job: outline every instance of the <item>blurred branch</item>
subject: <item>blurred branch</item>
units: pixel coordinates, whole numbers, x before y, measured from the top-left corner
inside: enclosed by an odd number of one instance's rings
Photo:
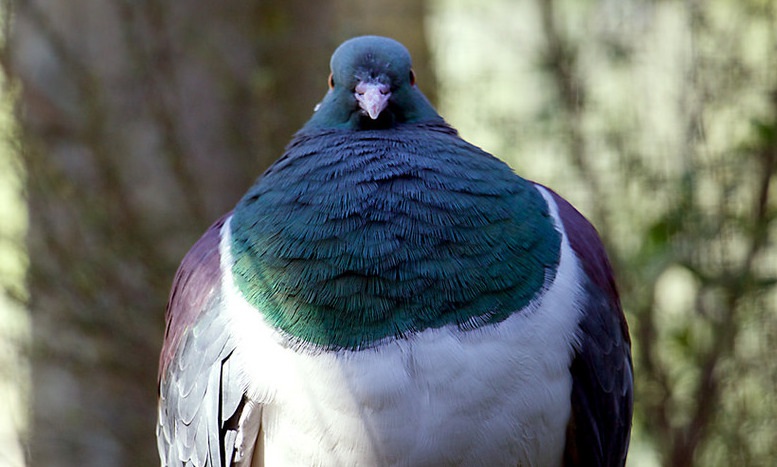
[[[606,233],[610,232],[608,211],[601,201],[605,199],[601,190],[599,180],[595,170],[591,167],[588,151],[588,144],[583,126],[586,109],[586,91],[578,65],[578,53],[576,45],[566,37],[558,24],[555,0],[538,0],[545,42],[544,61],[552,79],[561,104],[563,133],[568,136],[567,149],[572,162],[590,195],[593,220],[605,242],[609,244]],[[615,249],[609,248],[610,255],[616,255]],[[617,267],[620,262],[615,258],[611,258]]]
[[[121,231],[136,233],[134,227],[140,225],[134,217],[134,210],[128,202],[128,197],[119,192],[122,186],[120,175],[109,154],[118,150],[114,146],[119,142],[114,140],[111,148],[107,147],[106,140],[108,136],[106,127],[108,114],[101,96],[102,86],[98,77],[84,64],[79,59],[76,53],[71,51],[66,40],[52,26],[46,14],[41,11],[35,2],[29,1],[20,3],[20,9],[43,35],[60,63],[64,65],[67,76],[73,76],[79,92],[79,97],[85,108],[79,114],[87,118],[80,128],[74,128],[81,142],[89,147],[97,162],[96,166],[101,173],[101,181],[107,189],[103,191],[111,197],[109,205],[115,206],[124,213],[125,222]],[[51,164],[37,167],[45,171]],[[69,183],[63,178],[62,183]]]
[[[139,3],[131,0],[115,0],[117,9],[120,14],[125,47],[127,47],[145,94],[144,102],[148,105],[162,136],[166,157],[175,175],[174,179],[179,183],[186,194],[185,203],[195,225],[206,225],[210,220],[205,212],[203,194],[187,164],[188,150],[178,128],[179,118],[175,104],[178,100],[176,69],[176,62],[169,37],[170,25],[166,16],[165,3],[154,0]]]
[[[85,119],[79,126],[70,128],[70,134],[75,135],[79,142],[88,147],[95,161],[94,166],[100,175],[99,179],[101,187],[97,189],[74,183],[63,174],[59,173],[53,164],[43,161],[39,164],[29,160],[37,175],[47,174],[54,182],[51,186],[76,193],[92,206],[87,212],[92,216],[83,220],[94,223],[95,227],[105,231],[105,237],[114,239],[115,244],[125,248],[130,257],[138,252],[153,251],[155,242],[143,228],[144,224],[132,204],[113,154],[128,154],[126,148],[121,147],[122,138],[109,130],[110,112],[102,94],[105,86],[91,68],[80,60],[77,53],[69,47],[67,39],[57,32],[46,15],[35,2],[27,1],[18,4],[20,12],[36,26],[54,52],[58,60],[65,68],[66,75],[73,78],[79,92],[79,101],[84,107],[78,114]],[[148,262],[149,272],[157,281],[167,281],[167,268],[155,267],[158,263]],[[40,147],[24,153],[35,158],[35,151],[45,151]],[[61,251],[63,261],[70,256],[66,246]],[[25,81],[25,86],[32,84]]]
[[[704,266],[688,265],[701,273],[696,275],[702,280],[702,289],[699,293],[700,298],[696,303],[698,315],[717,318],[708,320],[713,326],[714,343],[707,351],[702,351],[698,357],[700,372],[694,399],[696,403],[689,422],[673,429],[671,450],[668,454],[668,465],[675,467],[684,467],[692,464],[699,446],[705,439],[721,399],[722,374],[719,370],[720,365],[726,357],[733,354],[741,326],[740,312],[740,302],[752,292],[757,279],[754,274],[754,260],[765,248],[771,221],[769,214],[769,197],[777,163],[777,137],[760,140],[761,145],[754,149],[753,159],[755,160],[758,173],[751,219],[746,232],[749,236],[746,250],[739,264],[729,268],[724,268],[717,274],[703,276]],[[710,311],[703,297],[704,291],[712,288],[723,289],[722,307],[715,313]],[[692,112],[689,138],[695,148],[701,111]],[[703,24],[702,13],[697,2],[692,2],[691,24]],[[772,92],[772,124],[777,132],[777,92]],[[720,213],[718,221],[721,225],[726,222],[727,213]],[[698,89],[702,86],[697,84],[694,88]]]
[[[658,353],[656,346],[660,342],[658,333],[655,323],[655,296],[654,292],[656,284],[655,280],[647,285],[642,289],[648,292],[647,296],[642,299],[631,300],[642,305],[632,312],[638,318],[638,325],[630,327],[639,346],[639,351],[637,355],[637,369],[645,375],[650,375],[655,393],[637,402],[646,407],[642,414],[647,418],[647,426],[659,428],[652,435],[657,436],[661,433],[667,433],[671,431],[671,422],[669,418],[669,409],[672,390],[667,371],[657,357]],[[645,393],[645,388],[638,388],[638,394]]]

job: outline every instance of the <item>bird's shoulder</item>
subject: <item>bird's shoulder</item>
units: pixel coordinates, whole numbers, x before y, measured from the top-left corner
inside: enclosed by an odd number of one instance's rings
[[[253,428],[258,427],[257,414],[253,404],[245,399],[232,358],[235,345],[224,304],[222,262],[222,234],[230,216],[229,212],[212,225],[191,248],[182,261],[175,276],[166,312],[166,330],[160,360],[158,387],[159,398],[157,432],[158,448],[163,465],[186,465],[197,466],[230,465],[237,459],[250,458],[253,445],[253,437],[247,446],[246,433],[250,439]]]
[[[198,319],[209,307],[221,284],[221,271],[219,247],[223,225],[232,213],[230,211],[212,224],[189,250],[182,260],[174,277],[165,313],[165,332],[162,351],[160,357],[159,376],[161,379],[173,358],[185,333],[191,329]]]

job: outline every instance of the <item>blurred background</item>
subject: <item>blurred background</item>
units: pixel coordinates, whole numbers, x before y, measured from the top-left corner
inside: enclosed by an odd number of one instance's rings
[[[174,271],[185,252],[213,220],[232,207],[249,185],[276,158],[325,92],[329,55],[344,38],[366,33],[389,35],[405,43],[413,54],[420,86],[465,138],[504,159],[520,174],[556,188],[592,220],[605,240],[615,267],[634,342],[637,405],[629,466],[770,466],[777,460],[777,254],[775,243],[777,148],[777,3],[769,0],[225,0],[0,0],[0,408],[0,466],[158,466],[154,437],[157,364],[163,329],[163,312]]]

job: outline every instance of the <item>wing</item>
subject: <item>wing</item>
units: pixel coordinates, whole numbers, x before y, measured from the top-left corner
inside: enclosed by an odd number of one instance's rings
[[[575,252],[587,277],[581,322],[579,326],[579,340],[570,370],[574,379],[571,397],[572,413],[568,426],[565,459],[565,466],[624,466],[629,445],[633,404],[633,381],[630,338],[626,321],[622,310],[611,267],[604,248],[594,227],[570,204],[550,190],[557,204],[558,211],[571,246]]]
[[[210,227],[185,256],[175,276],[166,314],[166,331],[160,362],[158,391],[159,397],[157,432],[158,449],[163,466],[218,467],[222,466],[250,464],[255,441],[259,429],[261,408],[246,399],[239,383],[236,369],[231,358],[234,348],[227,323],[222,312],[220,255],[219,251],[220,231],[229,214]]]

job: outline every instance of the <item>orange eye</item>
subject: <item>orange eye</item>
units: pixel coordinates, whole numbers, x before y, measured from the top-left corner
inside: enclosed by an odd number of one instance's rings
[[[334,82],[333,73],[330,73],[329,77],[328,78],[328,85],[330,89],[333,89],[335,84]]]
[[[411,68],[409,75],[409,80],[411,85],[415,85],[416,79],[415,73]]]

